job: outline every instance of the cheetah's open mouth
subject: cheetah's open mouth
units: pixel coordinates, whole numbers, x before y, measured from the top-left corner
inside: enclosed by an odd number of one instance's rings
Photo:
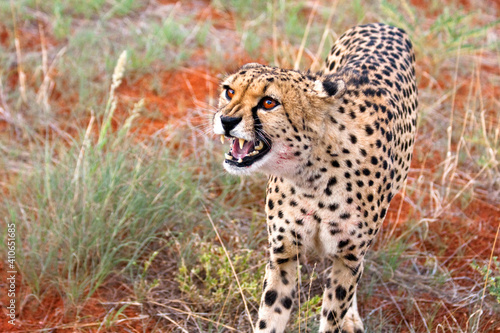
[[[233,165],[239,167],[248,167],[268,153],[271,149],[270,142],[268,139],[258,135],[254,141],[247,141],[243,139],[232,137],[231,150],[225,154],[225,162]],[[221,136],[221,140],[224,141],[224,136]]]

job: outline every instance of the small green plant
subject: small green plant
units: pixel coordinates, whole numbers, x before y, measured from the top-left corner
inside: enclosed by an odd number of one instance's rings
[[[209,243],[203,242],[197,245],[198,251],[194,254],[198,257],[195,263],[189,264],[183,259],[178,269],[177,280],[180,286],[181,291],[191,300],[202,304],[211,309],[232,306],[236,306],[241,303],[237,289],[238,287],[234,278],[229,260],[226,256],[222,247]],[[261,277],[263,276],[264,266],[257,264],[258,260],[252,250],[242,250],[238,251],[232,250],[230,253],[230,259],[238,275],[241,287],[245,295],[249,301],[258,302],[260,295],[260,289]]]
[[[319,321],[315,320],[317,316],[321,311],[322,299],[322,295],[315,295],[315,296],[308,298],[305,302],[301,303],[299,308],[295,317],[295,322],[293,326],[293,332],[314,332],[319,328],[315,326],[318,325]]]
[[[148,259],[142,264],[142,269],[140,266],[140,262],[133,262],[134,271],[137,271],[137,275],[134,280],[134,289],[138,299],[143,299],[145,295],[153,289],[157,287],[160,283],[158,279],[154,279],[152,282],[147,279],[148,272],[149,274],[149,269],[152,263],[160,251],[155,251],[150,254]]]
[[[495,297],[498,303],[500,303],[500,263],[497,256],[492,258],[491,265],[489,268],[487,264],[481,265],[474,261],[471,265],[472,268],[477,271],[483,276],[483,280],[488,291],[491,296]]]

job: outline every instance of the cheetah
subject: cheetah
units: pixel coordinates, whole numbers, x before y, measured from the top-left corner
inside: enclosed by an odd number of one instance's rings
[[[263,284],[263,294],[254,331],[273,333],[284,332],[296,296],[297,270],[301,255],[312,252],[328,260],[331,264],[324,289],[319,331],[323,333],[344,332],[364,332],[364,327],[357,309],[356,296],[357,285],[363,272],[363,260],[386,215],[391,200],[400,189],[407,176],[412,155],[417,117],[417,91],[414,66],[415,58],[411,42],[404,30],[379,23],[352,27],[336,41],[327,57],[324,68],[318,72],[289,70],[252,63],[245,65],[222,82],[218,109],[213,118],[213,133],[231,141],[231,149],[225,156],[223,166],[230,174],[245,175],[261,172],[268,175],[266,194],[266,210],[269,247],[269,257]]]

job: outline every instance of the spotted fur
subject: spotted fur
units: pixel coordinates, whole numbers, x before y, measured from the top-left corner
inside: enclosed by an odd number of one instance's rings
[[[363,259],[386,215],[391,200],[400,189],[407,176],[412,155],[416,125],[417,93],[412,45],[406,33],[400,29],[382,24],[371,24],[350,28],[333,46],[322,71],[315,73],[283,69],[255,64],[247,64],[225,79],[217,113],[214,118],[214,132],[234,140],[231,152],[226,155],[224,166],[232,174],[248,174],[257,171],[269,174],[266,200],[267,228],[269,236],[269,259],[264,280],[264,288],[256,328],[258,332],[284,332],[296,295],[297,260],[307,251],[312,251],[331,261],[332,267],[326,280],[319,331],[323,333],[343,332],[356,333],[363,332],[363,326],[356,305],[356,288],[363,271]],[[233,156],[240,156],[237,162]]]

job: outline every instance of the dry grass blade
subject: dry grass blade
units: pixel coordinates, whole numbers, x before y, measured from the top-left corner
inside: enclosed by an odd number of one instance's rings
[[[433,218],[436,219],[442,214],[446,211],[448,211],[452,205],[470,186],[474,184],[474,183],[479,177],[483,172],[489,168],[489,164],[485,164],[480,170],[473,178],[469,180],[455,196],[449,201],[448,202],[445,207],[440,206],[438,210],[437,208],[434,214],[433,213]],[[443,201],[440,199],[435,199],[441,202]]]
[[[442,308],[444,308],[449,315],[450,319],[451,318],[458,329],[460,333],[461,332],[462,333],[463,331],[460,326],[456,319],[454,314],[452,313],[446,305],[441,299],[439,303],[441,304]]]
[[[183,332],[185,333],[189,333],[188,331],[181,326],[174,320],[167,315],[168,314],[162,313],[157,315],[167,320],[172,323],[177,327]]]
[[[9,106],[6,102],[3,85],[2,79],[0,76],[0,120],[2,120],[8,123],[12,124],[14,123],[12,117]]]
[[[301,305],[300,301],[301,287],[301,276],[300,261],[299,250],[298,245],[294,248],[296,249],[296,253],[295,254],[297,258],[297,289],[299,297],[298,298],[298,307],[300,310]],[[301,330],[300,329],[300,311],[299,314],[299,325],[298,329],[300,333]],[[298,244],[297,238],[295,238],[295,240],[297,243]]]
[[[56,55],[48,68],[43,68],[43,73],[44,75],[42,84],[41,84],[37,94],[37,103],[43,103],[45,110],[49,110],[50,108],[48,99],[50,94],[50,91],[54,84],[53,83],[50,74],[55,67],[58,60],[63,56],[67,49],[66,45],[65,47],[61,48]],[[42,66],[44,67],[47,65],[45,64]],[[43,29],[39,30],[43,32]],[[48,60],[44,60],[44,62],[46,61]]]
[[[483,291],[481,299],[481,304],[480,309],[482,310],[487,287],[488,283],[489,274],[491,269],[491,265],[493,260],[493,255],[494,257],[496,243],[498,239],[500,228],[500,220],[499,222],[494,241],[492,247],[488,264],[487,271],[486,269],[485,281],[483,289]]]
[[[330,31],[331,23],[337,7],[339,0],[334,0],[332,4],[327,22],[325,26],[317,52],[314,57],[313,62],[310,67],[311,67],[311,70],[319,70],[318,66],[321,60],[321,53],[322,51],[327,38]]]
[[[416,309],[420,316],[422,320],[424,326],[427,332],[428,333],[430,333],[430,331],[428,327],[428,325],[424,316],[418,304],[417,300],[413,297],[412,296],[412,301],[416,308]]]
[[[72,182],[76,184],[76,186],[75,187],[79,188],[78,183],[80,176],[80,171],[85,153],[86,150],[90,144],[90,136],[95,118],[93,110],[91,110],[91,117],[89,121],[82,145],[79,153],[76,165]],[[75,201],[77,196],[78,191],[75,191]]]
[[[225,297],[223,305],[220,311],[219,315],[217,319],[217,324],[215,325],[219,326],[221,318],[224,313],[225,308],[233,287],[232,283],[229,287],[229,289],[226,297]]]
[[[275,66],[280,66],[280,64],[278,60],[278,33],[276,9],[277,7],[277,0],[273,0],[272,7],[273,5],[272,16],[272,37],[273,57],[273,61]]]
[[[123,77],[125,71],[125,67],[127,59],[127,52],[125,49],[121,54],[115,66],[114,71],[112,77],[112,81],[109,93],[109,96],[104,114],[103,121],[100,132],[97,144],[99,148],[103,147],[107,140],[107,133],[111,125],[111,121],[117,106],[117,100],[115,94],[116,89],[121,85]]]
[[[300,69],[299,68],[300,62],[303,54],[309,33],[310,28],[312,24],[314,16],[315,16],[317,7],[319,3],[320,2],[316,1],[313,6],[311,13],[310,13],[308,21],[299,50],[297,56],[296,60],[293,67],[296,70]]]
[[[315,263],[311,274],[309,282],[308,297],[310,300],[311,290],[311,289],[313,282],[314,273],[316,269],[317,264]],[[307,319],[309,318],[304,318],[306,319],[305,324],[305,332],[308,332],[307,325],[308,327],[308,323]],[[306,308],[306,312],[308,315],[309,311],[309,301]],[[299,327],[299,333],[300,331],[300,325]]]
[[[449,125],[447,129],[448,138],[447,145],[446,164],[444,168],[445,171],[442,176],[442,184],[445,185],[445,179],[449,173],[445,172],[450,169],[448,164],[451,159],[451,155],[452,133],[454,116],[456,100],[457,92],[458,71],[460,60],[460,53],[462,42],[460,42],[457,52],[456,58],[455,69],[453,84],[453,90],[454,92],[452,100],[451,108],[450,112]],[[449,186],[445,198],[445,200],[448,195],[449,191]]]
[[[17,67],[19,82],[19,88],[21,95],[22,100],[27,103],[27,98],[26,91],[27,93],[26,84],[26,75],[23,69],[22,64],[22,56],[21,47],[17,25],[16,12],[13,0],[10,0],[10,4],[13,23],[14,29],[14,39],[16,51],[17,63]]]
[[[209,322],[213,324],[216,324],[232,331],[238,331],[236,328],[220,323],[215,322],[217,321],[211,320],[198,314],[188,311],[183,310],[163,304],[158,303],[154,302],[150,302],[153,304],[158,305],[183,314],[197,318],[204,321]],[[164,315],[161,313],[157,315],[161,317]]]
[[[414,332],[414,331],[411,327],[406,319],[400,306],[399,305],[399,304],[395,299],[385,282],[381,282],[384,287],[387,293],[390,297],[393,303],[396,307],[401,317],[405,324],[408,329],[409,332]]]
[[[48,328],[40,329],[20,330],[15,332],[23,333],[46,332],[52,332],[62,330],[71,330],[75,333],[81,329],[87,329],[93,327],[98,327],[102,325],[102,322],[92,322],[94,323],[76,324],[72,324],[56,326]],[[135,317],[129,318],[124,318],[116,320],[114,323],[117,324],[130,321],[147,319],[150,317],[147,315],[140,315]]]
[[[205,209],[206,214],[210,222],[212,227],[215,232],[220,243],[223,249],[230,266],[232,270],[233,276],[234,276],[238,286],[239,291],[241,295],[242,299],[249,322],[252,328],[252,331],[254,331],[254,328],[250,311],[249,310],[246,299],[240,284],[238,276],[235,270],[229,255],[225,246],[211,217],[206,207],[204,207]]]

